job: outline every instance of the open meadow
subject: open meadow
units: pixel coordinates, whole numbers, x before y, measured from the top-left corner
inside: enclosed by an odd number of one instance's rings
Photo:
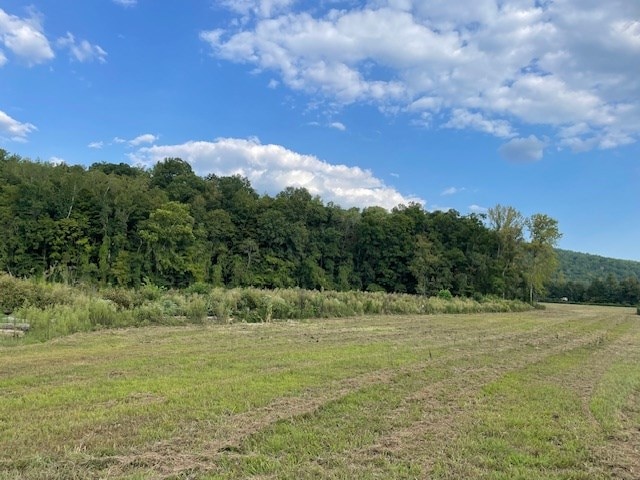
[[[169,478],[262,478],[454,479],[473,478],[512,479],[640,479],[640,318],[633,309],[548,304],[547,309],[516,313],[489,313],[462,315],[380,316],[248,324],[132,328],[75,334],[39,344],[0,345],[0,479]]]

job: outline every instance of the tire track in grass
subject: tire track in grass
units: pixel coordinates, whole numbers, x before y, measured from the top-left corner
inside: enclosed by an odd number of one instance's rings
[[[376,464],[381,457],[401,462],[420,463],[423,473],[431,471],[436,460],[445,454],[445,446],[451,444],[454,437],[460,434],[461,427],[477,405],[477,397],[482,388],[503,375],[543,362],[550,357],[583,348],[598,341],[600,333],[591,333],[578,337],[571,337],[571,341],[558,341],[558,337],[552,333],[546,336],[529,338],[528,344],[535,345],[530,351],[523,353],[521,347],[512,345],[506,346],[489,353],[485,352],[483,361],[478,355],[475,366],[470,364],[453,369],[451,378],[428,386],[406,397],[398,409],[390,413],[391,417],[399,418],[398,423],[406,423],[381,436],[376,443],[350,454],[352,463],[357,463],[363,468]],[[420,413],[414,421],[407,422],[408,413],[417,408]],[[513,353],[521,352],[515,359]]]
[[[614,448],[607,440],[589,412],[589,400],[595,386],[617,360],[621,350],[637,332],[637,324],[630,322],[628,315],[626,319],[604,319],[612,328],[604,335],[600,335],[580,347],[552,354],[533,365],[528,365],[504,375],[485,387],[484,395],[478,397],[474,412],[464,420],[453,443],[440,454],[437,464],[429,470],[432,478],[517,478],[540,479],[563,478],[587,479],[622,478],[635,479],[639,477],[619,477],[612,468],[601,461],[598,451],[602,448],[609,452]],[[636,352],[640,345],[635,341]]]
[[[513,367],[511,357],[513,351],[522,349],[521,342],[517,342],[510,348],[497,349],[488,342],[473,346],[475,360],[481,354],[486,356],[484,367],[478,368],[472,365],[473,359],[467,357],[466,352],[462,351],[452,358],[443,359],[437,378],[432,378],[433,383],[426,389],[420,382],[414,383],[405,391],[400,391],[400,402],[405,395],[410,399],[394,411],[389,412],[389,418],[395,420],[387,421],[387,429],[393,430],[395,422],[402,423],[407,415],[406,409],[408,405],[418,402],[424,404],[428,398],[450,410],[451,406],[450,398],[459,397],[460,392],[471,384],[476,386],[488,381]],[[516,363],[515,368],[539,361],[549,355],[574,348],[578,348],[593,341],[596,334],[588,332],[568,343],[561,342],[557,334],[539,329],[533,337],[530,331],[520,339],[530,344],[530,352]],[[395,379],[403,375],[412,375],[417,380],[422,380],[419,373],[425,368],[434,368],[434,363],[414,366],[411,372],[397,372]],[[455,414],[449,417],[441,414],[435,419],[437,424],[441,425],[451,419],[455,419]],[[443,378],[453,372],[457,368],[468,369],[465,375],[453,375],[449,378]],[[382,453],[376,445],[368,448],[378,459]],[[532,346],[537,342],[543,347],[547,348],[549,343],[557,344],[548,350],[541,351],[539,346]],[[354,464],[351,452],[344,452],[342,457],[349,458],[349,463]],[[260,436],[272,426],[267,425],[254,435]],[[316,408],[310,417],[321,416],[323,412]],[[501,357],[504,361],[503,365],[496,369],[496,362]],[[239,456],[251,456],[250,452],[239,450]],[[319,402],[325,410],[330,403],[325,400]],[[389,383],[378,383],[379,388],[387,388]],[[331,459],[335,461],[341,455],[333,454]],[[298,421],[295,415],[286,422]],[[339,402],[345,397],[342,397],[331,402]],[[513,341],[514,335],[506,335]],[[297,475],[303,474],[299,469]],[[306,411],[303,415],[310,415]],[[429,420],[428,424],[435,423]],[[405,448],[407,443],[402,442]],[[362,460],[361,454],[358,460]]]
[[[432,361],[414,364],[393,370],[380,370],[343,380],[321,389],[309,389],[299,396],[281,398],[269,405],[225,418],[211,433],[215,440],[204,446],[190,445],[189,437],[194,438],[188,431],[199,429],[201,425],[194,425],[185,428],[183,433],[166,442],[159,442],[145,452],[135,452],[129,455],[114,457],[110,460],[117,465],[111,467],[110,473],[123,472],[130,466],[146,465],[154,471],[159,473],[159,479],[166,475],[172,475],[195,466],[202,467],[207,458],[211,458],[211,452],[215,456],[234,450],[248,437],[280,421],[299,416],[312,414],[324,405],[338,401],[351,393],[375,384],[381,385],[388,384],[395,378],[428,368],[434,369],[443,362],[458,361],[459,357],[468,357],[482,345],[488,350],[495,348],[493,345],[506,339],[520,343],[532,340],[530,329],[525,328],[523,332],[513,332],[513,325],[498,321],[487,326],[477,325],[486,328],[486,332],[481,331],[482,343],[478,342],[478,331],[469,329],[466,325],[466,330],[451,338],[446,339],[454,345],[441,345],[455,355],[452,360],[447,356]],[[185,450],[199,450],[206,452],[201,455],[184,454]],[[543,328],[535,328],[536,333],[541,333]],[[393,325],[396,319],[391,318],[389,322]],[[431,330],[431,326],[423,325],[426,329]]]
[[[387,406],[369,402],[370,407],[380,409],[391,418],[376,435],[371,446],[362,446],[356,466],[368,456],[367,449],[374,452],[384,435],[406,427],[407,409],[430,399],[420,399],[421,392],[442,381],[440,398],[434,399],[446,408],[458,408],[449,418],[444,411],[432,420],[458,425],[458,416],[468,411],[469,405],[451,406],[449,401],[456,393],[478,385],[491,374],[496,365],[487,365],[498,358],[504,358],[503,368],[510,368],[509,357],[514,351],[526,351],[528,355],[541,355],[548,347],[561,348],[565,342],[573,342],[578,337],[586,342],[593,341],[602,329],[586,316],[577,320],[568,313],[548,322],[543,311],[507,317],[492,314],[460,317],[421,317],[417,319],[377,318],[370,322],[379,330],[367,333],[368,320],[358,319],[343,320],[330,324],[301,324],[295,327],[301,331],[322,332],[321,342],[333,341],[337,347],[347,340],[349,345],[369,340],[397,342],[398,349],[414,348],[417,361],[398,367],[391,361],[392,366],[363,373],[332,382],[324,386],[308,388],[297,394],[278,398],[263,407],[253,408],[245,412],[181,425],[173,438],[150,445],[133,448],[129,454],[105,456],[77,453],[51,463],[52,470],[72,472],[86,464],[98,476],[118,477],[138,474],[145,478],[169,478],[196,472],[224,472],[223,463],[230,458],[249,458],[252,452],[247,448],[257,436],[270,432],[277,424],[301,420],[312,422],[343,402],[363,396],[375,394],[377,389],[385,390],[383,397],[396,402]],[[293,328],[267,327],[276,334],[300,336]],[[331,452],[330,461],[350,459],[350,452]],[[351,332],[346,340],[336,333],[341,324]],[[485,370],[474,365],[484,355]],[[278,340],[286,349],[288,337]],[[415,396],[404,408],[402,402]],[[430,345],[419,345],[425,337]],[[430,349],[435,355],[428,359]],[[201,441],[208,436],[210,441]]]
[[[603,432],[606,442],[594,451],[600,462],[613,472],[614,478],[624,480],[637,480],[640,476],[640,324],[636,316],[631,322],[631,327],[625,342],[620,342],[611,354],[613,361],[611,367],[604,373],[596,384],[592,385],[585,399],[586,406]]]
[[[468,332],[469,326],[468,317],[457,317],[449,316],[427,317],[421,316],[416,318],[388,317],[381,321],[379,316],[371,319],[350,319],[333,322],[319,322],[314,324],[286,325],[279,324],[248,326],[238,325],[243,334],[260,335],[267,334],[269,343],[275,341],[285,349],[292,340],[300,341],[303,334],[297,333],[307,330],[309,326],[313,332],[324,331],[322,341],[334,340],[339,345],[345,341],[345,335],[348,342],[357,343],[370,338],[368,325],[373,323],[376,334],[373,338],[391,338],[395,341],[402,341],[403,348],[413,338],[416,328],[422,334],[440,334],[440,339],[449,342],[453,340],[457,349],[474,342],[474,335]],[[131,348],[126,351],[126,357],[138,358],[146,355],[148,348],[152,348],[152,358],[161,358],[161,354],[175,353],[171,339],[173,334],[179,335],[175,354],[182,350],[182,343],[190,338],[183,329],[167,331],[163,329],[155,329],[149,332],[136,330],[134,333],[142,338],[131,339],[123,332],[106,332],[98,334],[82,334],[64,339],[63,352],[54,349],[53,356],[60,360],[54,372],[48,371],[52,378],[54,384],[63,383],[56,372],[70,368],[64,361],[70,354],[72,358],[82,358],[83,363],[90,367],[95,363],[100,364],[104,363],[106,354],[107,363],[119,359],[120,355],[114,356],[110,348],[103,348],[100,342],[101,337],[125,336],[122,338],[133,346],[138,344],[151,346],[141,349]],[[162,457],[162,462],[168,462],[165,451],[172,451],[174,456],[186,459],[181,463],[197,462],[200,457],[184,453],[200,448],[190,440],[190,435],[204,429],[212,432],[212,437],[220,437],[216,430],[225,431],[216,419],[212,422],[192,423],[182,427],[180,433],[171,439],[142,453],[141,457]],[[75,448],[76,442],[72,442],[70,449],[62,446],[50,455],[34,453],[34,462],[63,468],[70,472],[74,469],[74,462],[90,465],[108,465],[121,462],[117,459],[103,454],[91,454],[92,448]],[[249,432],[258,425],[275,421],[281,418],[281,412],[294,415],[298,410],[291,406],[300,402],[299,396],[293,396],[289,401],[286,397],[276,400],[275,406],[268,405],[263,409],[257,408],[238,416],[224,417],[223,424],[233,425],[234,430],[237,425],[250,424]],[[501,321],[493,321],[487,314],[479,317],[489,325],[481,325],[488,338],[502,338],[510,328]],[[125,418],[113,428],[109,425],[100,428],[104,435],[115,436],[113,446],[106,449],[114,449],[117,441],[120,429],[126,432],[134,425]],[[309,398],[325,395],[324,389],[306,390],[302,403],[303,407],[315,408]],[[87,341],[98,346],[102,354],[94,358],[86,356],[83,350]],[[347,378],[344,384],[349,384],[346,392],[356,389],[373,381],[366,379],[362,380]],[[40,363],[48,359],[48,351],[40,352],[42,348],[35,349],[27,358],[36,357]],[[344,394],[340,388],[340,384],[336,382],[337,388],[328,387],[328,391],[336,393],[327,399],[320,398],[319,404]],[[164,374],[169,374],[178,367],[174,361],[159,370]],[[439,322],[445,324],[454,319],[462,324],[446,328],[441,325],[433,326]],[[188,349],[201,349],[202,340],[198,340],[198,346],[189,341]],[[234,328],[227,328],[225,337],[234,336]],[[144,458],[137,460],[134,455],[133,464],[145,463]],[[373,377],[384,376],[385,372],[372,372]],[[23,359],[19,362],[14,358],[14,365],[19,366],[25,363]],[[263,349],[259,347],[258,354],[265,356]],[[61,419],[65,416],[66,411],[59,411]],[[45,385],[38,387],[38,390],[51,384],[50,380]],[[244,435],[245,429],[240,428],[236,430]],[[35,389],[35,384],[25,390]],[[5,464],[11,469],[11,461]],[[365,339],[362,334],[363,330],[367,334]],[[144,427],[141,423],[134,428]],[[153,423],[153,417],[146,420]],[[275,351],[272,344],[270,350]],[[276,411],[277,415],[269,414]]]

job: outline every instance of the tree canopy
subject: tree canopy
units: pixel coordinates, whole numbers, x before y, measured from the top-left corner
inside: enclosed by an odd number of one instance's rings
[[[553,247],[560,234],[555,220],[541,214],[526,219],[512,207],[497,206],[486,215],[462,215],[453,210],[428,212],[419,204],[400,205],[390,211],[377,207],[344,209],[331,203],[327,204],[304,189],[290,187],[274,196],[257,194],[245,177],[196,176],[188,162],[171,157],[146,170],[123,164],[96,163],[88,168],[30,161],[0,150],[0,220],[5,232],[0,238],[0,269],[16,276],[36,276],[55,281],[75,282],[79,281],[135,287],[147,282],[166,287],[185,287],[201,281],[220,286],[297,287],[310,289],[359,290],[417,293],[431,296],[445,289],[455,295],[466,296],[494,294],[509,298],[526,298],[542,294],[556,262]]]

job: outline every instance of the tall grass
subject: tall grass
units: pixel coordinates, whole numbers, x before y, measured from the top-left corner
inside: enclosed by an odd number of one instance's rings
[[[431,298],[405,294],[389,294],[382,292],[359,292],[312,291],[300,289],[263,290],[254,288],[232,289],[213,288],[203,285],[185,291],[165,290],[150,284],[136,290],[112,288],[76,287],[19,279],[0,273],[0,310],[32,326],[25,339],[40,341],[77,332],[111,328],[162,325],[199,324],[209,321],[226,323],[235,322],[267,322],[278,320],[342,317],[383,314],[415,314],[505,312],[523,311],[532,308],[523,302],[492,298],[453,298],[443,294]]]

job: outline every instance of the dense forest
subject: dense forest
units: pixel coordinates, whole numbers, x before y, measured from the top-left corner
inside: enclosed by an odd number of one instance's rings
[[[589,254],[557,249],[557,254],[559,266],[547,288],[547,296],[549,300],[556,300],[565,298],[569,301],[580,303],[636,305],[640,304],[640,262],[608,258]]]
[[[73,284],[79,282],[131,287],[147,284],[178,289],[202,282],[215,286],[273,288],[298,287],[308,289],[385,291],[433,295],[445,289],[457,296],[492,295],[530,300],[541,294],[557,263],[553,247],[560,236],[556,220],[540,213],[527,219],[511,207],[496,206],[485,216],[447,211],[428,212],[418,204],[400,205],[390,211],[377,207],[344,209],[315,197],[303,188],[288,188],[274,196],[259,195],[244,177],[197,176],[187,162],[171,157],[146,170],[125,164],[96,163],[88,167],[36,162],[0,150],[0,222],[4,229],[0,241],[0,270],[17,277],[34,277]]]
[[[559,264],[557,276],[565,281],[588,283],[596,279],[604,279],[611,274],[618,282],[632,277],[640,278],[640,262],[636,261],[609,258],[596,255],[565,250],[560,249],[556,249]]]

